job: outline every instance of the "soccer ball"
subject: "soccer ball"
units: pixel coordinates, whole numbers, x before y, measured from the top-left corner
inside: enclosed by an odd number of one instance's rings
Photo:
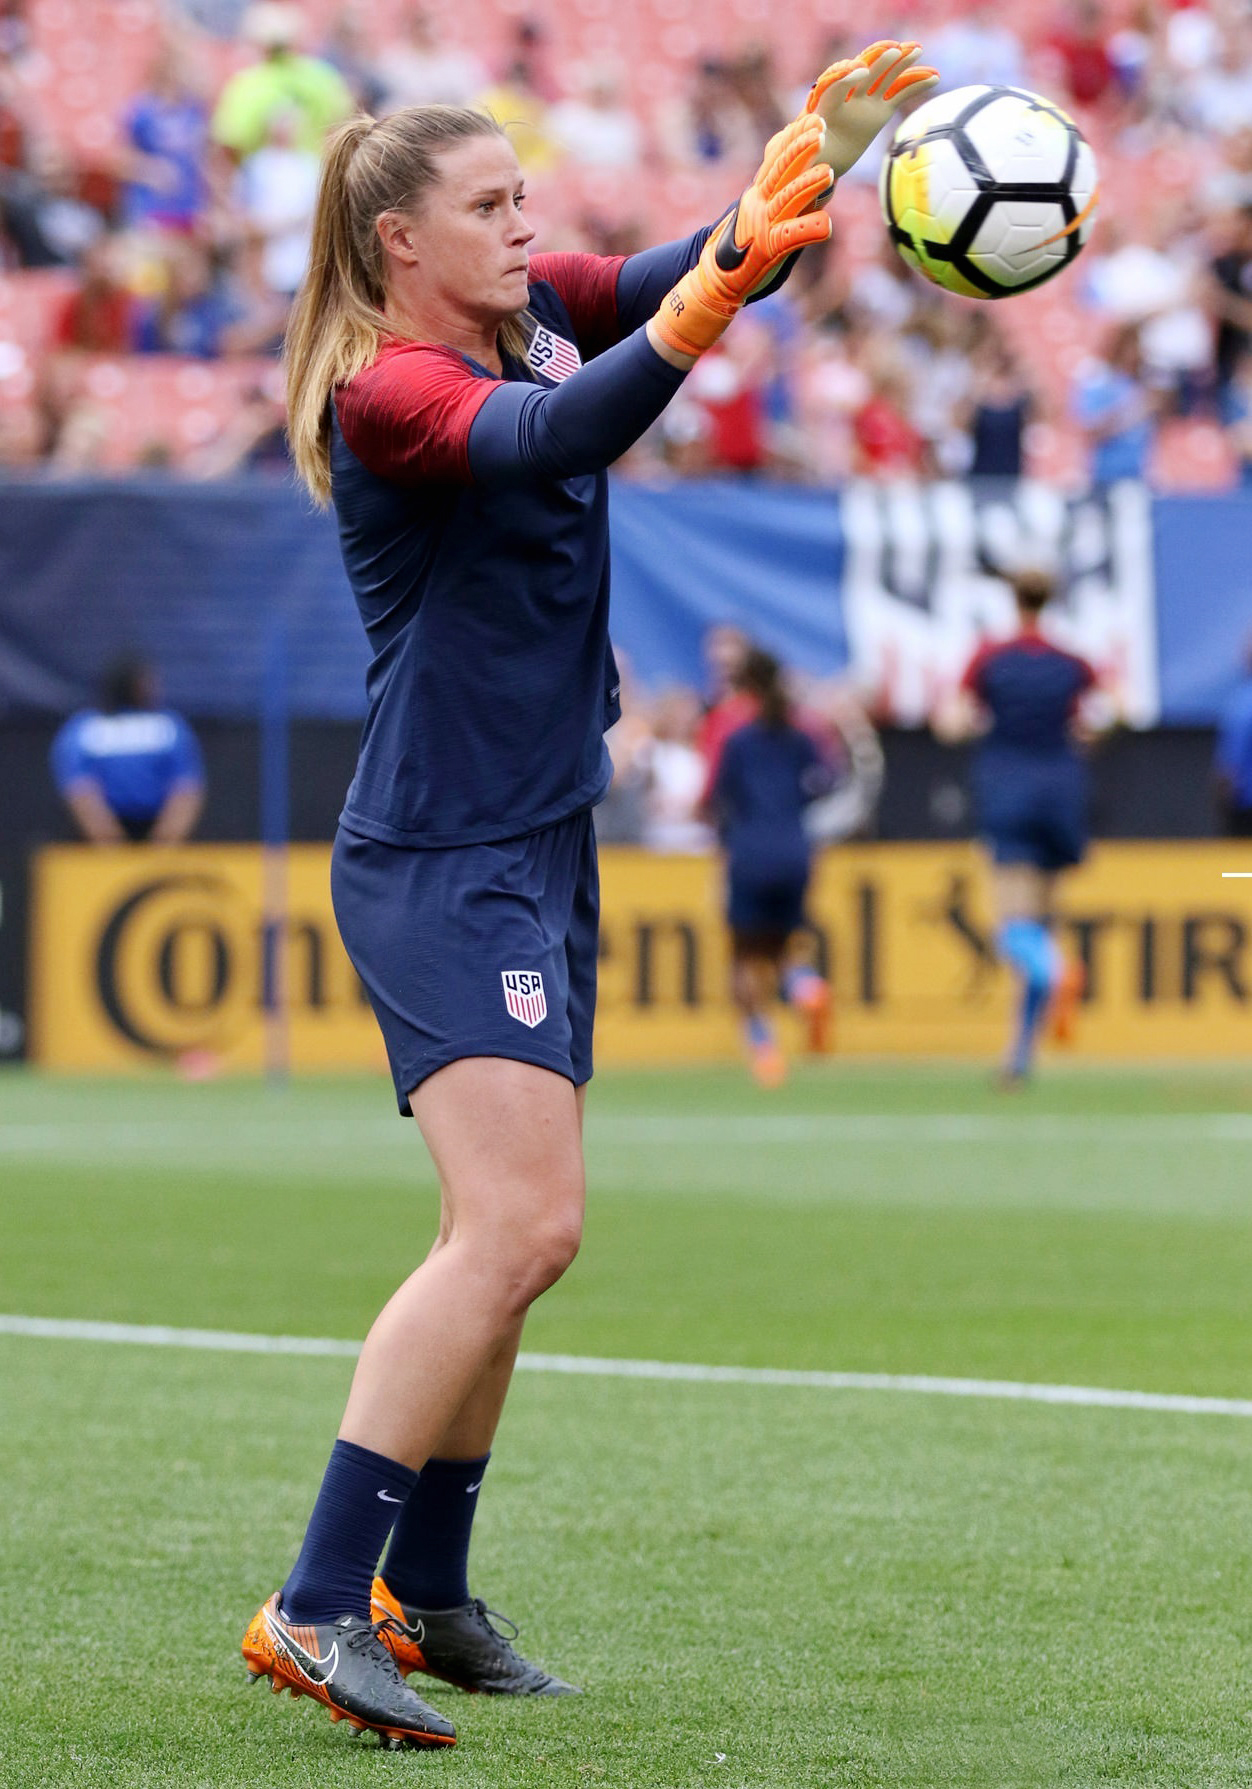
[[[1091,233],[1098,196],[1096,165],[1090,146],[1067,113],[1043,97],[1014,88],[970,85],[931,98],[900,123],[881,167],[880,198],[888,231],[908,264],[947,290],[977,298],[1003,298],[1035,288],[1073,261]]]

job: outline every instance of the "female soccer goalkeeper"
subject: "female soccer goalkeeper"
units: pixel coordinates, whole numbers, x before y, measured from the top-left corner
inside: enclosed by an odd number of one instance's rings
[[[401,1112],[414,1114],[441,1179],[442,1215],[436,1243],[379,1314],[363,1346],[341,1426],[295,1568],[250,1624],[242,1646],[249,1668],[395,1745],[452,1744],[453,1725],[419,1699],[402,1674],[418,1669],[473,1690],[560,1695],[572,1688],[519,1657],[467,1589],[470,1525],[529,1304],[562,1275],[579,1246],[584,1194],[581,1125],[595,1002],[598,890],[590,811],[610,782],[603,732],[617,717],[617,677],[608,640],[607,468],[646,429],[749,296],[777,283],[795,251],[830,234],[820,203],[903,99],[933,83],[914,45],[882,44],[824,73],[802,114],[770,141],[755,179],[726,218],[690,238],[626,259],[563,254],[530,257],[518,161],[502,129],[478,112],[434,106],[348,122],[327,145],[310,264],[288,336],[290,430],[297,466],[315,498],[335,506],[345,564],[373,650],[360,759],[341,819],[331,874],[338,923],[384,1034]]]

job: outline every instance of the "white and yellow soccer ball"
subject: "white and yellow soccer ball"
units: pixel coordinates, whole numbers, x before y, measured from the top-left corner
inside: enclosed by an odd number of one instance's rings
[[[966,86],[931,98],[901,121],[883,161],[879,195],[888,231],[906,262],[936,284],[971,298],[1003,298],[1032,289],[1050,279],[1075,259],[1091,233],[1098,197],[1095,157],[1077,125],[1061,108],[1039,95],[1008,87]]]

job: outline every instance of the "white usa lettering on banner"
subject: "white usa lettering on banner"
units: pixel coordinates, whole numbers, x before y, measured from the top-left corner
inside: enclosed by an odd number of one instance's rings
[[[887,487],[857,482],[840,499],[844,540],[843,611],[851,660],[859,679],[877,691],[886,714],[899,725],[925,723],[938,696],[955,684],[980,644],[1015,632],[1014,604],[1003,571],[1025,562],[1055,571],[1060,595],[1045,616],[1045,631],[1057,644],[1089,659],[1114,690],[1131,725],[1150,726],[1160,717],[1150,501],[1145,487],[1127,483],[1077,500],[1032,480],[996,487],[949,483]]]

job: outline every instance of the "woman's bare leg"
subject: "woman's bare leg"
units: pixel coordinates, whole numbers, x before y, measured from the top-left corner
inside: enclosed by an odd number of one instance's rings
[[[525,1320],[523,1315],[503,1340],[431,1452],[434,1457],[450,1460],[479,1459],[490,1450],[511,1380]],[[451,1230],[449,1203],[445,1193],[439,1236],[431,1254],[443,1247]],[[575,1100],[581,1141],[586,1086],[575,1089]]]
[[[436,1165],[444,1193],[446,1231],[435,1249],[388,1301],[362,1346],[339,1436],[417,1469],[453,1434],[460,1444],[495,1428],[529,1304],[559,1278],[576,1254],[581,1235],[584,1195],[579,1103],[570,1081],[552,1071],[504,1059],[472,1058],[453,1063],[424,1082],[411,1098],[414,1114]]]

